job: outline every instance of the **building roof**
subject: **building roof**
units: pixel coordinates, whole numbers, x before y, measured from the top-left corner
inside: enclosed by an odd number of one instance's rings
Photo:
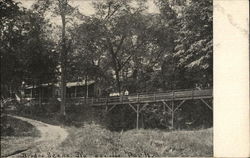
[[[68,82],[66,83],[66,87],[82,86],[86,85],[85,84],[85,81],[80,81],[82,82]],[[34,88],[40,87],[44,87],[53,86],[58,87],[61,85],[58,83],[53,83],[55,84],[51,83],[44,83],[46,84],[41,84],[38,86],[35,85]],[[91,80],[87,82],[87,85],[90,85],[96,82],[92,80]],[[24,88],[27,89],[31,89],[34,87],[29,85],[28,85]]]
[[[70,87],[79,86],[84,86],[85,85],[85,81],[81,81],[83,82],[68,82],[66,85],[66,87]],[[96,81],[90,80],[92,81],[88,81],[87,84],[88,85],[90,85],[94,83]]]

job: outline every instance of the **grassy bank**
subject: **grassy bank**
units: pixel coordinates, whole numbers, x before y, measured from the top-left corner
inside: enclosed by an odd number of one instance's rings
[[[13,118],[9,116],[2,116],[1,119],[1,157],[9,155],[17,151],[18,150],[22,150],[26,149],[31,146],[34,142],[35,138],[39,137],[40,135],[39,131],[33,126],[30,124],[20,120]]]
[[[195,130],[191,131],[183,130],[171,131],[167,131],[156,129],[142,129],[138,131],[134,129],[120,132],[112,131],[105,126],[102,126],[98,123],[92,123],[89,121],[83,121],[77,126],[72,126],[74,123],[63,124],[58,120],[57,115],[53,115],[53,117],[36,117],[32,116],[31,118],[46,122],[46,123],[58,125],[62,125],[66,128],[69,134],[68,138],[56,149],[54,154],[66,156],[121,156],[125,157],[132,156],[134,157],[139,156],[159,156],[164,157],[171,156],[173,157],[178,156],[186,156],[184,157],[194,156],[198,157],[203,156],[213,156],[213,143],[212,145],[213,137],[213,132],[212,128],[208,129]],[[70,116],[70,118],[74,118],[76,120],[86,120],[81,118],[77,119],[77,117]]]
[[[69,134],[68,138],[64,141],[58,149],[58,153],[66,155],[71,155],[78,156],[76,155],[93,156],[124,156],[122,157],[133,156],[135,157],[140,156],[160,156],[164,157],[169,156],[212,156],[213,151],[212,150],[213,147],[212,142],[212,129],[208,129],[195,131],[179,131],[169,132],[158,130],[144,130],[142,129],[138,131],[136,130],[131,130],[123,132],[112,132],[98,125],[94,124],[88,124],[83,127],[79,128],[73,127],[67,127]]]

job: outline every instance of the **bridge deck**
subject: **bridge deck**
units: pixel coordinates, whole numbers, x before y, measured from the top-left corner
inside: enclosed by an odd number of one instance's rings
[[[211,89],[197,90],[190,89],[185,90],[171,91],[166,92],[156,93],[144,93],[133,95],[122,96],[118,96],[102,98],[87,98],[86,100],[83,98],[74,98],[70,99],[77,104],[87,104],[93,106],[112,105],[126,104],[141,103],[148,103],[164,101],[181,100],[201,99],[209,98],[213,98],[213,90]]]

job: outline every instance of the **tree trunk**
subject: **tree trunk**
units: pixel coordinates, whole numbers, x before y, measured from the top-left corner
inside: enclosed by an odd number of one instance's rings
[[[62,42],[61,59],[61,104],[60,111],[62,116],[65,116],[66,114],[65,110],[66,100],[66,60],[67,62],[66,57],[67,54],[66,49],[66,39],[65,30],[66,22],[65,13],[67,5],[67,1],[66,0],[62,0],[60,6],[61,4],[60,11],[62,23]]]
[[[34,81],[32,81],[31,96],[32,99],[34,96]]]
[[[88,98],[88,94],[89,96],[88,91],[88,75],[86,75],[85,78],[85,85],[86,87],[85,98]]]
[[[121,85],[120,81],[119,70],[115,70],[116,81],[118,93],[120,94],[121,92]]]
[[[85,101],[85,105],[87,103],[87,99],[89,94],[88,93],[88,85],[87,84],[88,80],[88,76],[86,74],[85,79],[85,86],[86,90],[84,94]]]
[[[40,87],[38,88],[39,92],[39,109],[41,109],[42,99],[42,94],[43,96],[42,91],[42,87]]]

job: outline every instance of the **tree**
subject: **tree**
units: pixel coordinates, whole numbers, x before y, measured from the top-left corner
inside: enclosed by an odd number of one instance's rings
[[[23,81],[28,84],[39,84],[45,82],[50,82],[55,80],[56,60],[54,55],[51,51],[53,46],[53,42],[46,38],[45,30],[50,28],[49,23],[42,17],[38,14],[26,9],[18,7],[18,4],[13,2],[14,1],[6,0],[0,3],[2,7],[1,10],[3,13],[1,19],[1,72],[5,75],[1,75],[1,79],[2,94],[6,96],[6,90],[10,90],[17,93],[21,86]]]
[[[189,1],[185,0],[181,1],[173,1],[157,0],[156,3],[159,6],[161,19],[167,24],[161,28],[169,32],[161,39],[165,39],[168,35],[173,36],[165,43],[172,43],[172,50],[169,51],[169,54],[163,62],[164,64],[162,65],[160,78],[164,82],[171,84],[171,89],[182,88],[193,88],[196,83],[202,84],[204,85],[208,83],[212,86],[212,17],[212,1],[208,0],[204,1],[199,1],[195,0]]]
[[[213,45],[212,38],[213,40],[212,27],[212,0],[206,0],[202,1],[192,0],[190,4],[186,4],[180,17],[179,28],[178,34],[177,45],[175,48],[175,55],[178,60],[178,66],[182,67],[188,71],[192,74],[196,74],[192,77],[193,83],[205,84],[208,83],[212,85],[212,69],[213,61],[212,63],[213,57]]]
[[[58,3],[59,13],[61,17],[62,25],[62,34],[61,36],[62,46],[60,59],[61,65],[61,101],[61,115],[65,116],[66,115],[65,111],[66,99],[66,65],[67,57],[66,34],[66,13],[68,5],[68,1],[66,0],[58,0]]]
[[[143,10],[143,7],[135,8],[131,7],[128,3],[128,1],[110,1],[106,1],[100,2],[95,3],[94,5],[97,10],[96,17],[86,21],[86,23],[81,25],[80,28],[88,28],[88,34],[81,35],[90,38],[87,40],[92,41],[86,43],[87,47],[84,47],[91,52],[98,52],[102,51],[103,60],[102,60],[105,68],[110,68],[114,73],[116,84],[115,84],[118,92],[121,92],[122,85],[121,84],[121,74],[122,70],[127,66],[132,59],[132,57],[136,54],[135,50],[142,46],[142,44],[138,44],[134,42],[135,38],[138,37],[138,32],[135,30],[138,29],[138,26],[141,26],[140,21],[140,15]]]
[[[68,0],[61,0],[53,1],[49,0],[41,1],[43,0],[39,0],[33,5],[33,9],[38,11],[38,12],[44,16],[45,16],[47,11],[52,13],[57,16],[60,16],[61,20],[61,29],[60,44],[61,48],[59,49],[60,51],[60,59],[61,79],[61,114],[63,117],[67,114],[65,112],[66,96],[66,92],[67,64],[67,57],[68,53],[67,51],[70,43],[71,42],[67,41],[66,33],[66,26],[67,22],[69,22],[71,18],[68,18],[67,15],[71,15],[75,13],[75,9],[71,6],[69,5]]]
[[[173,61],[173,57],[175,45],[176,33],[177,14],[175,12],[166,1],[159,1],[156,3],[160,9],[160,14],[144,15],[144,24],[146,27],[142,29],[145,33],[145,35],[141,37],[148,42],[143,46],[139,57],[138,55],[134,60],[135,65],[133,75],[135,79],[136,83],[132,87],[139,86],[135,89],[139,89],[143,91],[153,91],[161,89],[164,90],[169,89],[173,89],[174,72]]]
[[[14,87],[18,87],[18,84],[14,85],[11,88],[12,82],[17,83],[17,82],[21,83],[21,79],[18,79],[21,77],[18,77],[21,73],[18,75],[12,70],[17,70],[19,66],[17,65],[20,64],[16,62],[17,58],[15,54],[14,45],[13,43],[17,40],[17,38],[21,36],[19,32],[15,29],[14,31],[13,27],[15,26],[15,19],[17,19],[18,15],[21,15],[22,13],[17,3],[14,2],[9,0],[5,0],[0,2],[0,7],[1,5],[0,11],[1,15],[0,18],[0,22],[1,32],[0,30],[1,36],[1,43],[0,47],[1,51],[1,74],[5,74],[1,76],[1,100],[3,96],[4,97],[9,97],[8,93],[9,89],[13,89]]]

